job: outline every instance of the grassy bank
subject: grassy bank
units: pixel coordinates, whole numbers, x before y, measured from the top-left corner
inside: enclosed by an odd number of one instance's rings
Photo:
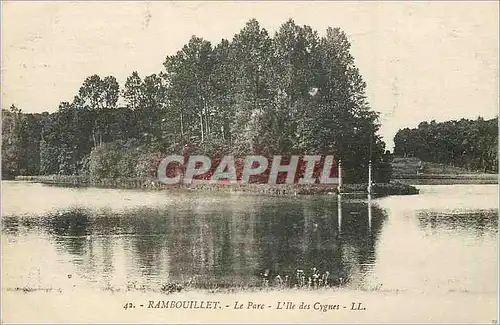
[[[91,181],[87,178],[80,176],[58,175],[47,175],[45,176],[17,176],[15,180],[41,183],[58,186],[85,187],[111,188],[128,189],[147,189],[154,190],[171,189],[205,191],[230,192],[239,192],[251,194],[264,195],[290,196],[299,195],[309,195],[338,194],[338,190],[337,185],[298,185],[278,184],[274,185],[264,184],[212,184],[207,181],[186,186],[177,184],[173,185],[166,185],[154,179],[128,178],[104,179]],[[374,196],[378,197],[390,195],[411,195],[418,194],[418,189],[412,186],[397,182],[388,184],[375,184],[373,188]],[[345,184],[342,188],[342,194],[357,194],[362,195],[366,194],[367,184]]]
[[[19,176],[15,177],[15,181],[24,181],[55,185],[60,186],[77,186],[86,187],[109,188],[136,189],[146,188],[151,189],[172,188],[176,186],[170,185],[168,186],[157,181],[149,179],[139,178],[123,178],[107,179],[91,180],[88,178],[83,176],[65,175],[42,175],[38,176]]]

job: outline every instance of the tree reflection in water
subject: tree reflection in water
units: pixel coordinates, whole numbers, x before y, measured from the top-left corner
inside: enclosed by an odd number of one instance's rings
[[[498,210],[480,210],[468,211],[464,210],[456,211],[452,211],[447,213],[431,211],[432,210],[421,210],[418,214],[419,227],[425,231],[430,230],[442,229],[454,231],[460,231],[460,230],[474,233],[475,236],[479,237],[483,236],[486,232],[494,232],[498,230]]]
[[[336,198],[324,197],[292,199],[279,198],[262,200],[258,198],[239,203],[237,198],[207,202],[190,201],[186,203],[162,207],[143,207],[122,212],[76,208],[57,212],[47,216],[27,217],[7,217],[4,223],[4,231],[15,233],[23,228],[48,234],[51,241],[64,252],[73,256],[81,271],[87,278],[104,286],[109,286],[115,273],[122,272],[126,280],[141,288],[166,288],[165,284],[187,285],[199,288],[227,287],[242,288],[260,286],[327,286],[362,282],[367,268],[375,262],[375,244],[386,215],[382,210],[372,203],[370,213],[367,202],[342,199],[341,206]]]

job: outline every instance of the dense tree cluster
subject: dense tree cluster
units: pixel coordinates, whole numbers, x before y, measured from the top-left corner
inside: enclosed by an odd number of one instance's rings
[[[63,102],[55,113],[42,115],[26,114],[13,110],[4,113],[4,149],[7,155],[2,155],[6,174],[73,174],[90,173],[92,177],[116,177],[139,174],[148,169],[146,159],[156,160],[161,154],[196,152],[212,155],[279,154],[332,154],[342,159],[346,180],[353,181],[366,180],[368,160],[372,158],[378,180],[387,180],[389,175],[384,153],[385,145],[378,134],[378,114],[371,110],[365,96],[365,84],[350,53],[350,44],[345,33],[338,28],[329,28],[322,38],[310,26],[298,26],[292,19],[283,24],[273,37],[255,20],[250,20],[232,40],[223,40],[215,45],[195,35],[176,53],[165,58],[163,71],[142,78],[136,71],[128,77],[122,90],[114,76],[101,77],[94,74],[86,79],[72,102]],[[125,101],[126,107],[118,107],[119,97]]]
[[[462,119],[458,121],[448,121],[440,123],[433,121],[420,123],[417,128],[406,128],[398,131],[394,138],[395,147],[394,152],[395,155],[406,157],[417,157],[422,160],[428,162],[432,162],[462,167],[472,170],[478,170],[488,172],[498,172],[498,118],[487,120],[480,118],[474,120]]]
[[[3,109],[2,114],[2,176],[7,177],[21,174],[26,175],[35,175],[39,173],[40,159],[40,143],[41,133],[43,126],[43,121],[48,117],[48,113],[38,114],[23,114],[21,110],[12,105],[9,111]]]

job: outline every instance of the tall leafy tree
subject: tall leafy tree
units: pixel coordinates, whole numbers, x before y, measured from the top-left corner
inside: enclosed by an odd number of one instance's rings
[[[193,36],[189,41],[176,55],[167,57],[164,63],[166,71],[166,77],[169,87],[171,111],[176,115],[178,128],[182,141],[191,140],[195,140],[201,142],[210,137],[212,120],[211,116],[214,109],[212,97],[211,76],[211,72],[213,68],[213,61],[212,48],[211,43],[198,37]]]
[[[235,112],[234,93],[234,89],[235,76],[232,68],[234,65],[230,58],[231,47],[229,40],[223,39],[213,50],[214,67],[211,80],[212,84],[212,88],[213,104],[214,108],[212,121],[216,124],[211,130],[214,137],[223,142],[232,142],[231,131],[231,125],[233,122]]]
[[[126,102],[128,108],[135,110],[140,106],[142,99],[143,94],[141,89],[142,81],[137,71],[134,71],[131,76],[127,78],[125,83],[122,95]]]
[[[272,43],[267,31],[259,26],[258,20],[252,19],[245,26],[232,40],[229,57],[234,75],[233,95],[234,101],[234,118],[231,129],[232,138],[238,151],[242,152],[247,151],[260,152],[269,151],[267,147],[273,144],[267,143],[261,143],[262,137],[266,137],[262,132],[262,122],[264,113],[271,105],[270,87],[269,79]]]
[[[75,102],[92,112],[94,124],[92,132],[92,139],[95,147],[96,146],[110,140],[112,136],[106,132],[106,126],[109,122],[111,110],[116,108],[119,96],[119,84],[114,76],[107,76],[103,78],[97,75],[92,75],[84,80],[83,84],[80,88]]]
[[[350,52],[350,43],[345,33],[338,28],[328,28],[326,36],[321,39],[322,65],[320,83],[318,92],[319,100],[318,120],[316,132],[324,141],[315,141],[320,144],[319,151],[326,150],[334,152],[338,158],[343,160],[347,179],[353,181],[363,181],[367,178],[368,161],[372,160],[375,166],[381,163],[385,145],[377,134],[379,127],[377,113],[371,110],[367,101],[365,91],[366,85],[354,63],[354,59]]]
[[[302,152],[309,150],[309,144],[305,142],[307,131],[311,121],[312,113],[317,110],[317,101],[313,98],[317,90],[320,60],[319,51],[319,37],[309,26],[299,27],[293,20],[289,20],[281,26],[273,39],[272,73],[270,77],[272,81],[273,103],[274,116],[278,117],[279,124],[273,126],[279,137],[278,141],[280,149],[285,152],[297,151]]]

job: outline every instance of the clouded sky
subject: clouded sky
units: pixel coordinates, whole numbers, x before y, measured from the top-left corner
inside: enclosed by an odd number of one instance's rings
[[[134,69],[142,76],[159,72],[166,55],[173,54],[185,44],[193,34],[216,43],[237,33],[249,19],[256,18],[272,35],[282,23],[292,17],[298,25],[309,25],[323,36],[327,27],[340,27],[349,35],[356,63],[367,83],[367,95],[373,109],[381,113],[381,134],[391,150],[393,144],[392,139],[399,128],[416,126],[420,121],[434,119],[438,121],[461,118],[494,117],[498,111],[498,38],[498,1],[484,2],[359,2],[121,2],[115,1],[95,2],[23,2],[2,1],[2,107],[7,108],[13,103],[26,112],[55,111],[60,101],[71,101],[85,78],[91,74],[114,75],[122,84]]]

